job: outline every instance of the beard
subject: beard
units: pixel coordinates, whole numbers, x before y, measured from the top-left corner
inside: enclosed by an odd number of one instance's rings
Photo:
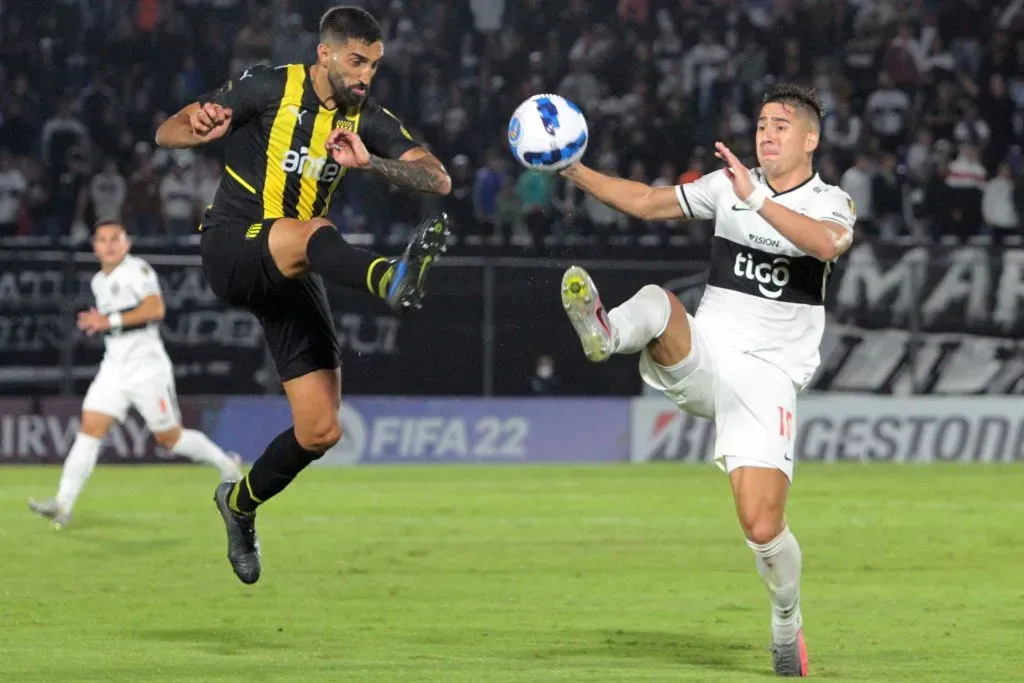
[[[344,78],[340,76],[336,76],[328,73],[328,78],[335,98],[338,103],[345,108],[356,107],[362,104],[365,99],[366,95],[357,95],[350,87],[346,85]]]

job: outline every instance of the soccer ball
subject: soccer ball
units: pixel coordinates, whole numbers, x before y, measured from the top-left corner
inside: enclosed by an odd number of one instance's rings
[[[550,172],[556,172],[573,164],[583,156],[588,142],[588,128],[586,120],[579,107],[561,96],[552,94],[539,94],[531,97],[518,106],[509,121],[508,138],[511,151],[518,161],[527,168]]]

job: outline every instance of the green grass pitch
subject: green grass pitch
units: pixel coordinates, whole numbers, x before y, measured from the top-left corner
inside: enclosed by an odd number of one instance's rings
[[[645,466],[543,467],[504,466],[312,469],[259,513],[264,575],[252,588],[238,583],[226,562],[224,530],[211,500],[215,474],[193,466],[98,467],[68,529],[58,533],[27,511],[26,497],[51,494],[59,474],[56,468],[0,468],[0,681],[14,682],[383,681],[519,682],[771,680],[768,598],[734,518],[726,477],[712,467],[666,464]],[[1022,681],[1024,630],[1024,466],[807,465],[798,466],[789,519],[804,552],[803,605],[812,676],[831,681]]]

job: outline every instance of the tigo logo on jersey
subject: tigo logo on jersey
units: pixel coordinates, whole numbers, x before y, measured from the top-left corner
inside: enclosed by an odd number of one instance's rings
[[[734,267],[734,275],[758,282],[758,288],[761,294],[767,298],[776,299],[780,297],[783,290],[790,280],[789,259],[785,257],[776,257],[770,262],[756,263],[756,257],[749,253],[737,253]]]
[[[310,156],[308,147],[303,146],[299,152],[290,149],[285,155],[281,163],[281,168],[288,173],[297,172],[305,177],[327,182],[334,180],[339,174],[342,167],[326,156],[318,157]]]

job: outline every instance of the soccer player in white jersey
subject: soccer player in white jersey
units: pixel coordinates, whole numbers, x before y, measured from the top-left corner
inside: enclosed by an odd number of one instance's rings
[[[823,299],[831,264],[850,247],[856,215],[854,203],[844,191],[823,182],[813,169],[812,158],[819,141],[822,111],[816,92],[792,85],[779,85],[766,92],[757,122],[756,147],[759,168],[747,169],[723,143],[716,143],[716,155],[726,167],[678,187],[657,187],[606,176],[578,164],[562,173],[603,203],[645,220],[715,219],[708,283],[696,314],[691,316],[676,297],[659,286],[647,285],[624,303],[606,313],[591,277],[575,265],[562,276],[562,302],[590,360],[602,362],[612,354],[640,354],[639,369],[643,380],[690,413],[715,420],[717,433],[714,462],[728,473],[739,520],[772,603],[772,653],[775,672],[784,676],[806,676],[807,664],[799,596],[801,550],[783,512],[793,473],[793,439],[797,393],[807,385],[819,363],[819,347],[825,322]]]
[[[144,260],[129,254],[130,240],[120,222],[106,221],[95,226],[94,251],[102,267],[90,283],[97,307],[78,314],[78,327],[88,335],[104,333],[105,351],[99,370],[84,399],[80,430],[66,459],[56,497],[42,501],[29,500],[31,510],[51,520],[58,529],[68,524],[73,506],[97,461],[102,441],[115,421],[123,423],[130,407],[134,407],[141,415],[158,444],[178,455],[215,466],[224,481],[238,481],[241,477],[239,456],[227,454],[200,431],[182,428],[176,396],[173,369],[160,336],[159,321],[163,319],[165,308],[157,275]]]

